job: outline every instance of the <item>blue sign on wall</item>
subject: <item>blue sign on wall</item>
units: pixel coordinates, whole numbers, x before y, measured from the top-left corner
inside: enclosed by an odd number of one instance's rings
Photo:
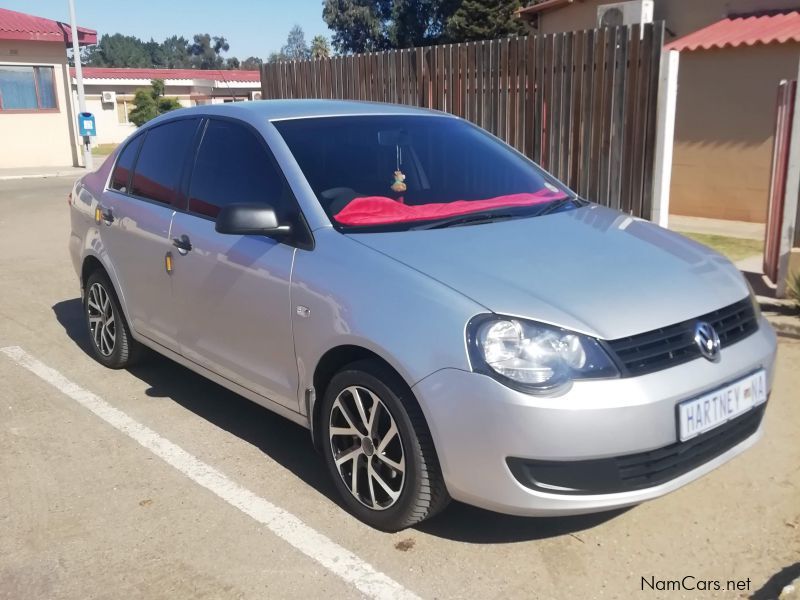
[[[81,112],[78,117],[79,133],[82,136],[96,136],[96,131],[95,118],[93,114],[88,112]]]

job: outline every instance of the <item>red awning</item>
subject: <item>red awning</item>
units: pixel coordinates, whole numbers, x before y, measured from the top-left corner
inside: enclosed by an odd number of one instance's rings
[[[69,24],[36,16],[0,8],[0,40],[16,40],[71,43],[72,39]],[[97,44],[97,31],[78,26],[78,41],[80,45]]]
[[[678,51],[732,47],[777,43],[800,42],[800,10],[778,14],[757,16],[750,16],[728,17],[676,40],[666,45],[665,49]]]

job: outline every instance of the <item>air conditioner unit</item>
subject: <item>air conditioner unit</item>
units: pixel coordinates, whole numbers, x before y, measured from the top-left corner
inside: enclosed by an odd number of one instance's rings
[[[253,91],[251,92],[250,93],[250,100],[261,100],[262,98],[262,92],[260,91]]]
[[[116,92],[112,91],[101,91],[101,99],[102,103],[107,104],[112,104],[116,103]]]
[[[604,4],[597,7],[597,23],[598,27],[610,27],[639,24],[651,23],[653,20],[654,5],[653,0],[628,0],[630,1]]]

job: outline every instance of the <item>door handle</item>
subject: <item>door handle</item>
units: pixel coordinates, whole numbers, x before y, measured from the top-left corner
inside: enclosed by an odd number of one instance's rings
[[[180,254],[184,255],[192,250],[192,245],[188,236],[184,234],[179,237],[173,238],[172,243],[178,250]]]

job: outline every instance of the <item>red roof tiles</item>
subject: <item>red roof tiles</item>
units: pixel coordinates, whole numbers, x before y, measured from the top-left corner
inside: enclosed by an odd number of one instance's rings
[[[781,14],[754,16],[731,17],[723,19],[695,32],[689,34],[666,45],[665,50],[690,50],[735,47],[743,45],[750,46],[757,44],[800,42],[800,10]]]
[[[0,8],[0,40],[17,40],[71,43],[72,39],[69,24],[6,9]],[[97,44],[97,31],[78,26],[78,41],[80,45]]]
[[[84,79],[162,79],[195,80],[199,79],[206,80],[236,82],[260,82],[260,72],[256,70],[211,70],[187,69],[126,68],[83,67],[82,74]],[[74,68],[70,68],[70,72],[74,77]]]

